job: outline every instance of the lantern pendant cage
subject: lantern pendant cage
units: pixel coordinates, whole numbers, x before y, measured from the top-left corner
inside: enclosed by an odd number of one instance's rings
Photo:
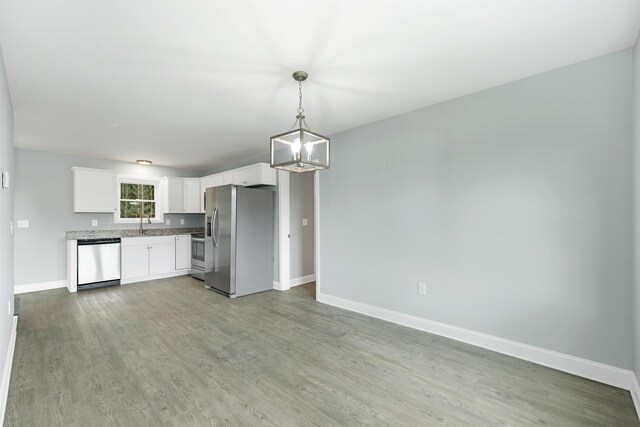
[[[295,71],[292,76],[299,83],[299,105],[295,123],[289,131],[270,137],[270,166],[274,168],[295,172],[310,172],[329,168],[330,138],[311,131],[305,121],[304,109],[302,107],[302,82],[307,79],[308,75],[305,71]]]

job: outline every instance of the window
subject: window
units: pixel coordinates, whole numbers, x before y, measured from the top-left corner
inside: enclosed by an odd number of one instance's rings
[[[123,223],[139,221],[141,217],[148,218],[153,222],[162,222],[161,210],[159,204],[159,180],[119,177],[118,184],[119,205],[116,214],[115,222]]]

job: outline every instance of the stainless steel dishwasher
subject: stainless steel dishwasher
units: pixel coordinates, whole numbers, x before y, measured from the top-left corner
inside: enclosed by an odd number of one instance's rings
[[[78,291],[91,289],[108,286],[120,285],[121,273],[121,242],[120,238],[113,238],[109,239],[94,239],[78,240],[77,261],[78,287]]]

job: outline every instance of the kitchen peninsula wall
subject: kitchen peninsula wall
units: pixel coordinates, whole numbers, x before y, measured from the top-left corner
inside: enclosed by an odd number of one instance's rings
[[[21,285],[62,280],[67,280],[65,231],[72,230],[123,229],[136,228],[138,224],[114,224],[112,213],[73,213],[73,189],[71,168],[75,166],[82,167],[113,170],[123,174],[158,177],[164,176],[197,177],[204,175],[201,171],[155,166],[142,166],[133,163],[17,148],[13,151],[15,155],[15,220],[29,220],[29,228],[16,228],[14,237],[15,245],[15,285]],[[171,220],[171,225],[157,224],[145,224],[145,228],[155,228],[198,227],[202,225],[202,214],[165,214],[163,218]],[[92,227],[90,222],[94,219],[98,219],[98,227]],[[185,219],[185,224],[180,226],[180,219]]]

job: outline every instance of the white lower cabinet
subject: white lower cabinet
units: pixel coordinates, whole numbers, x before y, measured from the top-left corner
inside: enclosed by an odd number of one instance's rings
[[[121,279],[122,283],[127,283],[152,279],[176,274],[176,236],[159,236],[155,237],[142,237],[124,238],[121,240],[122,244],[121,259]],[[182,271],[177,274],[183,274]]]
[[[191,235],[179,235],[175,237],[175,270],[187,270],[191,268]]]
[[[121,280],[143,278],[149,275],[149,253],[148,244],[133,244],[129,246],[125,246],[124,242],[129,239],[122,239],[121,256]]]

